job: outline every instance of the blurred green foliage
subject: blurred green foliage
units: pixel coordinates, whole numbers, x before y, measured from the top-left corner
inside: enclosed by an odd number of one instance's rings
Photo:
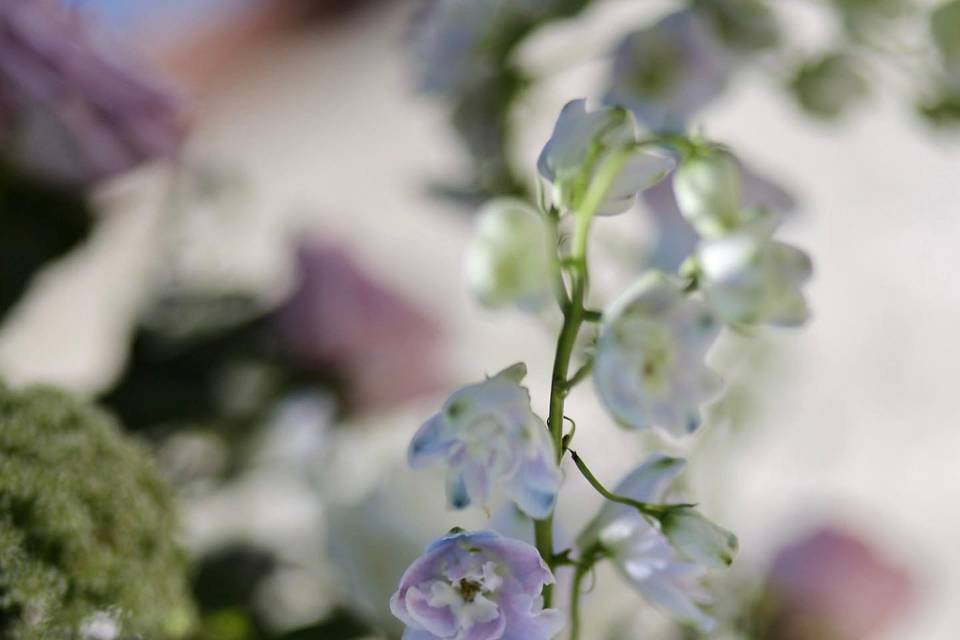
[[[187,632],[193,615],[185,575],[185,558],[176,541],[177,520],[173,500],[145,450],[128,439],[108,415],[55,389],[36,387],[17,392],[0,385],[0,637],[11,640],[39,640],[80,638],[78,630],[96,613],[108,613],[120,623],[124,634],[137,633],[153,640],[181,637]]]
[[[791,84],[794,95],[805,111],[814,116],[826,119],[837,118],[853,105],[863,99],[869,93],[869,85],[852,57],[843,53],[831,52],[803,64],[796,72]]]

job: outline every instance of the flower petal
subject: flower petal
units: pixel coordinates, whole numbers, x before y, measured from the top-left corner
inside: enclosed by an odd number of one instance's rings
[[[710,521],[694,509],[685,507],[670,510],[662,516],[660,520],[663,533],[674,547],[691,560],[712,568],[725,568],[731,564],[738,549],[738,541],[735,535]]]
[[[449,637],[457,632],[457,622],[449,607],[433,607],[428,604],[429,595],[424,593],[414,586],[407,591],[405,599],[406,610],[412,620],[420,627],[439,637]]]
[[[408,463],[411,468],[416,469],[421,468],[441,459],[446,456],[454,442],[452,438],[443,415],[436,414],[425,423],[415,434],[408,449]]]
[[[549,640],[555,637],[563,628],[565,624],[565,617],[560,611],[553,609],[542,610],[534,597],[524,596],[512,596],[502,603],[504,616],[508,620],[506,629],[500,640]]]
[[[554,460],[552,452],[538,452],[533,456],[524,458],[506,486],[507,495],[514,501],[521,510],[534,519],[543,519],[553,511],[562,478],[562,475]]]

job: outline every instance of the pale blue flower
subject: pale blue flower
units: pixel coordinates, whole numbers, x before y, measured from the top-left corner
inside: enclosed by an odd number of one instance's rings
[[[650,272],[631,287],[605,312],[594,361],[594,382],[601,399],[618,422],[629,428],[642,429],[657,426],[677,436],[694,432],[701,423],[700,406],[715,396],[721,387],[718,376],[704,365],[705,355],[718,335],[721,325],[702,301],[686,295],[678,283],[659,272]]]
[[[402,640],[549,640],[557,635],[564,625],[563,615],[556,609],[542,609],[540,597],[543,587],[554,582],[554,577],[534,547],[524,542],[503,537],[494,531],[454,532],[432,543],[402,576],[399,587],[390,600],[391,611],[407,626]]]
[[[584,98],[568,102],[560,113],[552,135],[539,156],[538,163],[539,174],[552,186],[552,198],[555,205],[564,210],[575,210],[581,203],[595,172],[612,150],[636,143],[635,124],[627,110],[617,107],[602,107],[589,111]],[[673,158],[663,151],[652,146],[635,149],[611,187],[597,215],[614,215],[624,212],[634,204],[637,194],[649,188],[664,178],[675,165]]]
[[[466,252],[465,271],[468,287],[482,304],[493,307],[513,305],[526,310],[536,311],[551,299],[551,286],[555,265],[547,228],[540,214],[523,200],[502,198],[489,202],[479,213],[474,236]]]
[[[654,25],[628,35],[617,48],[610,88],[605,100],[609,104],[622,106],[631,110],[639,122],[656,132],[675,133],[684,132],[693,116],[722,93],[727,86],[734,64],[732,57],[716,39],[707,20],[692,8],[671,14]]]
[[[737,546],[736,538],[730,533],[711,523],[691,509],[683,508],[668,512],[660,522],[642,515],[632,507],[608,501],[578,539],[578,546],[583,550],[600,547],[612,561],[622,575],[644,599],[679,620],[706,632],[714,627],[714,620],[700,608],[711,600],[700,584],[710,569],[729,565]],[[625,477],[613,493],[643,502],[660,504],[664,502],[671,483],[685,468],[685,460],[655,454]],[[688,526],[693,521],[697,526]]]
[[[652,216],[656,231],[649,250],[649,266],[669,272],[676,272],[680,266],[696,249],[700,236],[680,210],[675,194],[673,180],[665,180],[642,194],[643,203]],[[782,219],[796,208],[795,199],[780,185],[759,173],[748,165],[740,163],[740,204],[742,213],[770,212],[772,220]]]
[[[496,485],[527,514],[536,519],[541,519],[552,513],[561,481],[561,475],[546,425],[531,410],[528,390],[519,384],[526,372],[525,366],[519,363],[482,382],[462,387],[453,393],[440,412],[427,421],[414,436],[408,452],[409,464],[415,468],[436,464],[447,465],[447,496],[451,508],[461,509],[473,504],[487,505]]]
[[[723,320],[734,325],[768,324],[778,326],[799,326],[809,318],[809,308],[801,288],[812,278],[812,264],[808,255],[798,248],[752,233],[739,233],[727,237],[703,242],[697,250],[696,256],[700,288],[708,305]]]

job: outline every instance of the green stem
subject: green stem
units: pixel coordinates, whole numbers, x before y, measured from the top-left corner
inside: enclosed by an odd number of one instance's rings
[[[580,636],[580,629],[581,625],[580,616],[580,598],[582,594],[582,582],[584,578],[589,572],[591,567],[584,563],[577,565],[574,575],[570,600],[570,640],[578,640]]]
[[[565,390],[569,392],[571,390],[591,373],[592,369],[592,360],[587,360],[571,377],[565,384]]]
[[[584,477],[599,494],[609,501],[630,506],[638,510],[641,514],[657,518],[667,512],[678,508],[695,506],[688,504],[659,504],[643,502],[613,493],[607,489],[596,477],[575,451],[568,449],[575,464]]]
[[[613,153],[600,167],[590,184],[580,207],[575,213],[575,227],[570,264],[571,289],[568,303],[562,305],[564,321],[558,338],[553,367],[549,412],[547,421],[558,465],[564,456],[563,434],[564,408],[570,364],[585,311],[584,304],[589,286],[587,254],[589,230],[592,220],[630,155],[633,148],[624,148]],[[535,538],[537,549],[553,570],[554,566],[553,529],[553,514],[535,523]],[[553,585],[546,585],[543,591],[544,609],[553,605]]]

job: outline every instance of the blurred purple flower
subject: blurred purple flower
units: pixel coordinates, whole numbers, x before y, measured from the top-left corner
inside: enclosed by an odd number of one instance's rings
[[[677,133],[685,131],[692,116],[720,95],[726,88],[735,62],[731,55],[717,40],[707,20],[693,9],[687,9],[671,14],[653,25],[628,35],[617,48],[610,88],[605,100],[608,104],[625,107],[633,112],[639,122],[656,132]]]
[[[554,577],[534,547],[524,542],[503,537],[491,531],[451,533],[432,543],[404,574],[397,591],[390,600],[391,610],[407,627],[403,640],[549,640],[558,634],[564,624],[562,614],[557,610],[541,608],[540,597],[543,586],[554,582]]]
[[[656,231],[654,240],[649,250],[649,266],[672,272],[677,270],[683,261],[693,253],[699,241],[699,235],[680,212],[674,192],[672,180],[664,180],[641,194],[646,209],[652,214]],[[796,207],[795,199],[782,187],[746,166],[741,166],[741,206],[745,209],[763,209],[779,214],[788,213]]]
[[[108,48],[81,15],[53,0],[3,0],[0,4],[0,134],[6,159],[24,171],[58,182],[87,185],[126,171],[150,159],[173,156],[178,151],[185,129],[185,117],[178,101],[168,89],[129,62],[130,53]]]
[[[348,403],[353,407],[369,410],[383,409],[441,387],[444,383],[441,370],[437,363],[441,331],[437,323],[409,302],[373,280],[340,248],[321,242],[302,243],[298,251],[298,283],[293,293],[274,316],[274,325],[283,344],[299,364],[308,370],[324,373],[330,372],[345,384]]]
[[[779,613],[770,637],[786,640],[863,640],[886,629],[905,609],[911,598],[911,578],[907,572],[893,564],[855,535],[838,529],[828,527],[819,530],[780,551],[774,560],[769,579],[770,588],[778,599]]]

